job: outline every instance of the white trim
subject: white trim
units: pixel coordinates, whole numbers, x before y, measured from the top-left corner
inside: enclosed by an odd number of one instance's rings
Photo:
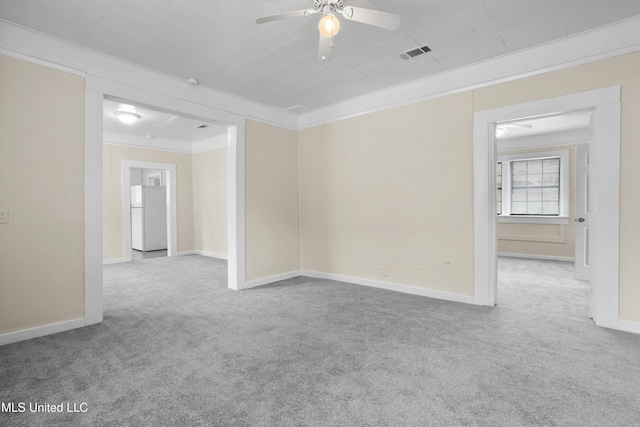
[[[443,300],[470,304],[479,305],[475,297],[430,289],[388,282],[379,281],[362,278],[308,270],[302,270],[300,275],[308,277],[332,280],[381,289],[408,294]]]
[[[244,289],[246,280],[245,235],[245,123],[243,119],[241,125],[232,126],[228,127],[227,174],[227,226],[228,238],[227,242],[228,266],[228,288],[236,290]]]
[[[621,120],[620,87],[613,89],[618,96],[618,101],[597,106],[596,113],[595,138],[590,148],[592,188],[594,210],[589,214],[592,241],[591,246],[591,274],[594,303],[594,321],[598,326],[615,327],[619,320],[619,286],[620,180],[620,126]]]
[[[192,250],[188,251],[184,251],[176,252],[174,256],[184,256],[195,255],[197,254],[195,250]]]
[[[103,148],[102,144],[103,106],[102,94],[91,89],[92,80],[89,76],[85,81],[85,118],[84,165],[84,295],[84,314],[86,325],[103,322],[103,278],[102,269],[103,247]]]
[[[494,128],[496,122],[532,117],[553,113],[591,109],[595,111],[594,139],[591,144],[592,170],[591,176],[597,177],[592,187],[595,210],[591,220],[593,231],[592,252],[593,256],[591,285],[593,294],[594,320],[597,326],[616,328],[618,324],[619,299],[619,197],[620,179],[619,175],[620,157],[620,85],[585,92],[478,112],[474,114],[474,271],[474,285],[477,297],[488,305],[494,305],[497,291],[497,273],[491,267],[497,258],[495,227],[496,219],[495,173],[496,149]]]
[[[190,154],[193,152],[191,142],[180,141],[158,138],[149,139],[141,137],[130,136],[112,133],[104,133],[104,144],[109,145],[131,147],[138,149],[183,153]]]
[[[0,334],[0,346],[14,343],[66,331],[79,328],[88,325],[83,317],[71,320],[54,323],[2,334]]]
[[[195,254],[207,257],[219,259],[224,260],[228,260],[228,256],[225,254],[220,254],[206,251],[198,250],[193,250],[194,254]]]
[[[640,50],[640,18],[635,18],[588,32],[571,36],[567,38],[471,65],[392,87],[318,108],[299,116],[299,128],[303,129],[323,124],[454,94],[550,72],[609,58]]]
[[[565,225],[569,224],[569,216],[553,216],[519,215],[509,215],[507,216],[497,215],[497,223],[517,223],[540,224],[563,224]]]
[[[216,106],[222,114],[237,115],[292,130],[297,130],[298,119],[296,114],[204,86],[189,86],[186,80],[165,74],[76,45],[61,40],[8,22],[0,20],[0,49],[8,55],[18,57],[18,55],[31,58],[30,61],[40,61],[60,64],[76,73],[80,70],[103,81],[101,92],[107,94],[114,94],[123,92],[109,87],[111,85],[124,85],[133,92],[137,91],[161,93],[175,99],[206,106]],[[129,99],[142,100],[139,96],[133,95]],[[226,124],[232,122],[223,119],[219,122]],[[187,111],[178,108],[177,111]]]
[[[124,258],[117,258],[115,259],[111,259],[103,260],[102,264],[105,265],[117,264],[122,263],[129,262],[132,260],[127,260]]]
[[[105,133],[103,144],[108,145],[130,147],[147,150],[174,152],[190,154],[196,154],[217,149],[226,148],[228,143],[228,138],[226,132],[224,135],[208,138],[193,142],[189,142],[158,138],[150,139],[113,133]]]
[[[131,192],[131,168],[150,169],[157,169],[166,171],[167,203],[167,254],[169,257],[174,256],[178,253],[177,248],[177,197],[176,164],[132,160],[124,159],[122,163],[122,220],[123,258],[127,261],[132,261],[131,234],[131,218],[130,214]]]
[[[496,176],[497,146],[495,139],[495,127],[488,122],[482,121],[476,112],[474,116],[474,133],[473,148],[474,170],[474,295],[477,304],[492,306],[496,305],[497,289],[489,284],[495,283],[497,276],[497,215]]]
[[[551,256],[547,255],[526,254],[516,253],[498,252],[497,255],[498,257],[519,258],[529,259],[544,260],[558,261],[565,262],[574,262],[574,258],[572,257]]]
[[[640,323],[633,322],[629,321],[620,320],[618,323],[618,327],[616,329],[627,332],[638,334],[640,334]]]
[[[36,64],[40,65],[60,71],[84,77],[87,76],[85,72],[80,70],[59,64],[33,57],[17,52],[0,47],[0,54],[22,60]],[[1,20],[0,24],[2,24]]]
[[[297,270],[293,271],[276,275],[258,279],[252,280],[246,283],[241,289],[248,289],[260,286],[277,282],[301,276],[301,271]]]

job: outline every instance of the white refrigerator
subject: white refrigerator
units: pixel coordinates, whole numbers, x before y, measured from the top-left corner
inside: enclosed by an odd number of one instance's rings
[[[167,214],[166,187],[160,186],[135,185],[131,187],[131,210],[132,248],[141,251],[150,251],[167,249]]]

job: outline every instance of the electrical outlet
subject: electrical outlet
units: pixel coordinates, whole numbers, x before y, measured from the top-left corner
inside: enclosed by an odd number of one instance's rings
[[[269,270],[273,270],[273,261],[269,261]]]
[[[386,267],[381,267],[380,274],[381,276],[386,277],[387,275],[387,271]]]
[[[8,224],[9,217],[9,213],[8,210],[0,210],[0,224]]]

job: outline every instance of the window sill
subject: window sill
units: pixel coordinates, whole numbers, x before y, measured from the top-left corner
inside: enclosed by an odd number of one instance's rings
[[[497,216],[497,223],[520,223],[543,224],[569,224],[569,216],[553,216],[517,215],[511,215],[509,216]]]

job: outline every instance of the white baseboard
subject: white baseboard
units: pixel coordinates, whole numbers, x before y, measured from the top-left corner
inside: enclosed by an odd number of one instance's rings
[[[0,346],[27,340],[53,334],[79,328],[85,326],[85,318],[75,319],[61,322],[49,324],[36,327],[8,333],[0,334]]]
[[[477,302],[474,296],[470,296],[429,289],[406,285],[354,277],[307,270],[302,270],[302,275],[315,278],[334,280],[344,282],[365,286],[383,289],[392,291],[438,299],[477,305],[482,305]]]
[[[195,250],[194,253],[202,256],[220,259],[224,260],[228,260],[228,256],[224,254],[220,254],[206,251],[199,250]]]
[[[115,264],[127,262],[128,261],[124,258],[121,258],[117,259],[111,259],[103,260],[103,265]]]
[[[574,257],[567,257],[553,256],[530,254],[512,253],[498,252],[498,257],[505,257],[522,258],[531,259],[548,260],[568,262],[574,262]]]
[[[185,256],[197,254],[196,253],[195,249],[190,251],[185,251],[175,252],[177,253],[173,256]]]
[[[638,334],[640,334],[640,323],[633,322],[620,320],[618,322],[618,328],[616,329],[623,331]]]
[[[245,283],[240,289],[247,289],[272,283],[300,276],[301,272],[298,270],[289,272],[267,277],[253,280]]]

